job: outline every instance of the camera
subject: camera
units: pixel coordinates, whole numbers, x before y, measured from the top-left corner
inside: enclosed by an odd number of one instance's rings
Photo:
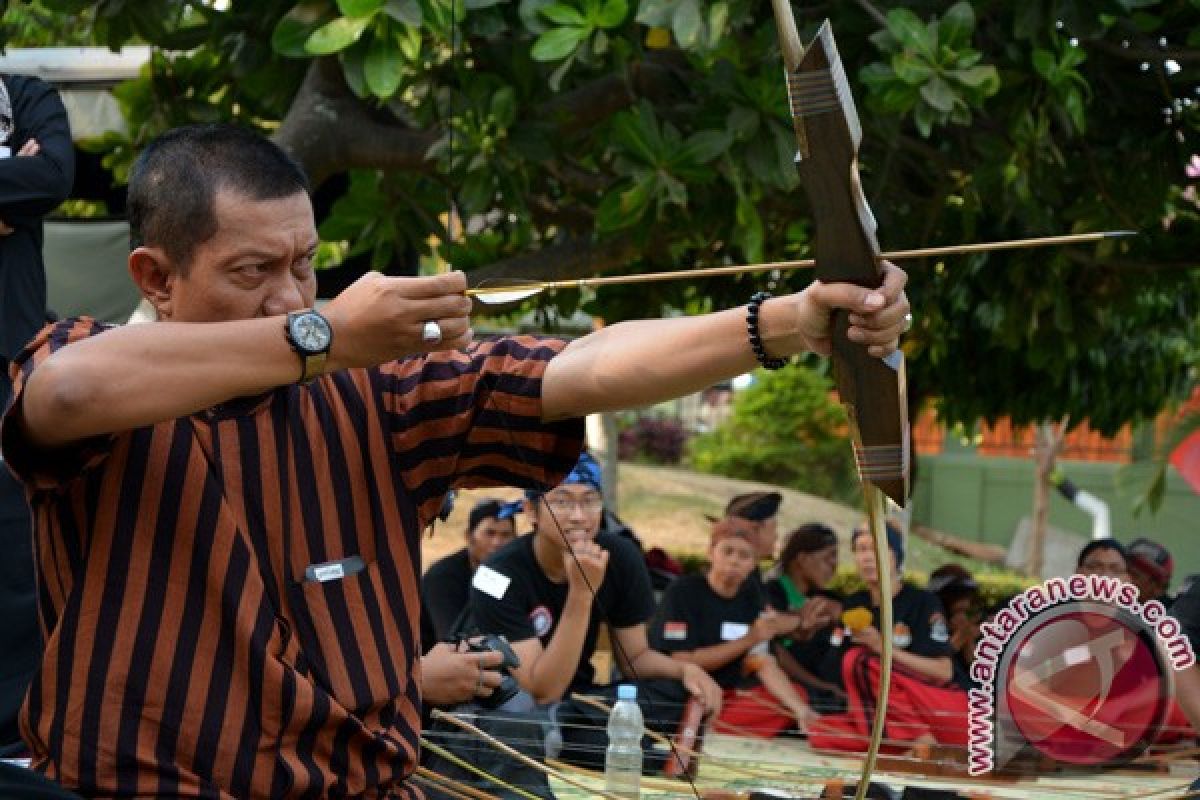
[[[497,668],[502,672],[502,681],[489,696],[476,699],[478,703],[488,709],[495,709],[502,706],[518,694],[520,689],[510,670],[520,666],[519,659],[504,635],[488,634],[467,642],[468,652],[499,652],[503,659]]]

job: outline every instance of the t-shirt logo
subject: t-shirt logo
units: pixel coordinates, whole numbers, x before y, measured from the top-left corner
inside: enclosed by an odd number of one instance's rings
[[[901,622],[895,624],[893,630],[893,641],[895,645],[901,648],[908,648],[912,642],[912,633],[909,627],[905,623]]]
[[[936,611],[930,618],[930,639],[939,643],[945,643],[949,640],[950,636],[946,620],[942,613]]]
[[[542,604],[531,611],[529,615],[529,619],[536,633],[539,637],[544,635],[549,632],[553,624],[553,615],[549,608]]]
[[[669,621],[664,623],[663,632],[663,639],[670,641],[682,641],[687,639],[687,623],[678,621]]]

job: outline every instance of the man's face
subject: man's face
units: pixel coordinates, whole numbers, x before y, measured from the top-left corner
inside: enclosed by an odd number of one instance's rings
[[[468,554],[473,563],[482,563],[495,551],[515,537],[515,526],[514,521],[511,517],[503,520],[492,518],[484,518],[477,523],[474,529],[468,532],[467,539]]]
[[[710,548],[711,571],[714,584],[736,590],[757,566],[756,548],[749,539],[738,536],[728,536]]]
[[[191,262],[184,270],[175,268],[169,279],[169,301],[159,314],[162,319],[192,322],[227,321],[279,315],[312,306],[316,297],[316,281],[312,260],[318,241],[311,203],[304,192],[278,199],[255,201],[228,190],[220,190],[213,200],[218,229],[212,237],[195,248]]]
[[[860,576],[864,582],[873,585],[877,585],[879,581],[879,575],[876,562],[873,539],[869,533],[864,533],[856,536],[853,541],[853,556]],[[896,567],[895,553],[888,548],[890,567],[894,575]]]
[[[603,512],[603,497],[597,489],[585,484],[564,484],[543,495],[536,503],[535,515],[538,536],[548,536],[557,546],[562,546],[564,538],[572,545],[594,539],[599,530]]]
[[[823,588],[827,586],[836,574],[838,554],[837,544],[809,553],[801,553],[796,560],[797,566],[802,577],[812,588]]]
[[[1130,578],[1125,559],[1119,551],[1106,547],[1101,547],[1090,552],[1079,565],[1078,572],[1085,575],[1095,575],[1116,577],[1127,582]]]

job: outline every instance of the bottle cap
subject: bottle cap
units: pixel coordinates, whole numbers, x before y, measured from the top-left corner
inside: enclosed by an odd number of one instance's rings
[[[617,696],[618,700],[628,700],[635,701],[637,698],[637,689],[636,685],[630,684],[619,684],[617,692]]]

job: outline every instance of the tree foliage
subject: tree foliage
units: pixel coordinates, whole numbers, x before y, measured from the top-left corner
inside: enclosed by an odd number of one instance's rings
[[[348,173],[348,187],[321,226],[322,236],[377,268],[401,273],[450,235],[445,210],[454,202],[466,230],[443,254],[478,281],[508,277],[567,277],[798,257],[809,254],[814,234],[792,163],[794,147],[773,20],[766,0],[252,0],[155,2],[38,0],[109,46],[144,40],[164,48],[143,78],[119,90],[133,133],[101,143],[118,174],[140,144],[167,126],[194,120],[234,119],[269,131],[305,164],[316,183]],[[879,221],[879,241],[892,248],[1124,227],[1142,232],[1136,240],[1085,248],[1015,252],[908,264],[918,326],[909,339],[911,398],[936,397],[950,422],[1010,415],[1019,424],[1069,415],[1105,432],[1155,411],[1189,379],[1197,314],[1197,204],[1184,167],[1197,147],[1200,0],[1023,0],[1019,2],[856,2],[797,5],[801,30],[807,35],[829,14],[863,122],[862,182]],[[737,305],[763,282],[751,276],[538,298],[569,309],[582,302],[608,320]],[[809,277],[794,272],[774,278],[775,289],[798,289]]]

